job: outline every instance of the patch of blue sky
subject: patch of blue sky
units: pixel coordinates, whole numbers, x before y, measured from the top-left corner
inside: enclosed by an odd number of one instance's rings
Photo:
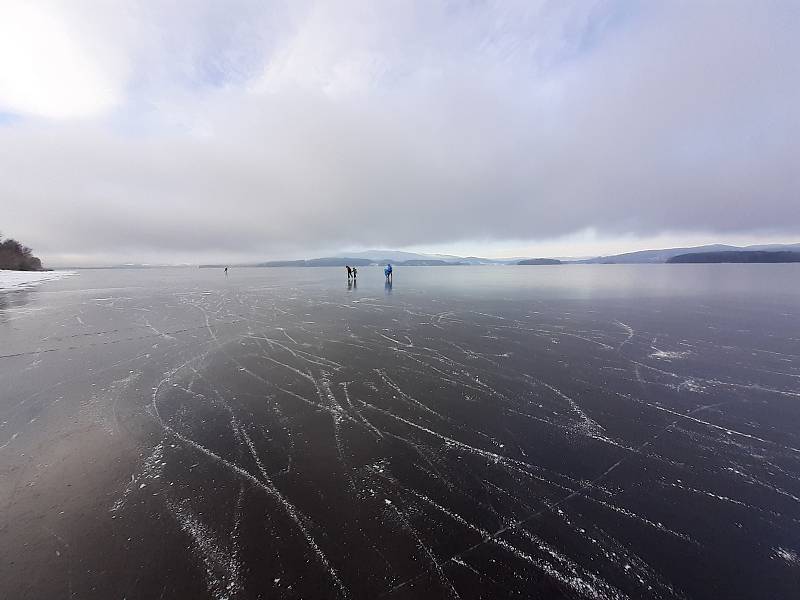
[[[575,37],[574,54],[578,56],[590,53],[600,45],[610,36],[635,22],[645,8],[641,2],[630,0],[610,0],[600,3],[591,14]]]
[[[561,33],[561,41],[557,50],[541,58],[538,66],[545,71],[556,71],[589,57],[603,45],[622,33],[624,29],[632,27],[647,9],[646,5],[632,0],[603,0],[593,5],[589,10],[577,11],[575,18],[566,20]]]
[[[0,126],[12,125],[22,120],[22,116],[16,113],[6,112],[0,110]]]

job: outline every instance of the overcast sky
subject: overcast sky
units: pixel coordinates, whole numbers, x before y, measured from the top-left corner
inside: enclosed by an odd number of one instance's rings
[[[354,2],[153,0],[149,2],[2,0],[0,4],[0,231],[31,245],[48,264],[93,264],[134,261],[193,262],[309,257],[367,248],[409,248],[482,255],[583,255],[686,243],[800,241],[800,1],[502,1],[498,2],[374,1]]]

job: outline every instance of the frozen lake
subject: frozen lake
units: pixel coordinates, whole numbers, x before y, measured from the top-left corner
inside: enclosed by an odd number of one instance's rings
[[[796,598],[800,583],[800,265],[579,265],[550,267],[399,267],[389,289],[379,268],[360,268],[357,286],[349,286],[343,269],[233,269],[227,278],[217,269],[87,270],[65,279],[0,294],[0,598],[160,598]]]

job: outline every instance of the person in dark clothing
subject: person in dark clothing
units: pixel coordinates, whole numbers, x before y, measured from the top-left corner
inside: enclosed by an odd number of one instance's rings
[[[347,274],[348,280],[352,277],[352,270],[350,266],[348,265],[346,265]]]
[[[352,269],[352,274],[353,280],[355,280],[357,276],[357,268],[354,266]]]
[[[224,269],[224,272],[227,277],[228,274],[228,269],[227,265]]]

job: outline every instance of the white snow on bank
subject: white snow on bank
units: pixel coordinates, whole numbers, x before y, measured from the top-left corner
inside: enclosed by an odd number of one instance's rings
[[[69,276],[77,274],[73,271],[44,271],[40,272],[30,271],[22,271],[0,270],[0,290],[13,289],[22,289],[30,287],[41,282],[57,280]]]

